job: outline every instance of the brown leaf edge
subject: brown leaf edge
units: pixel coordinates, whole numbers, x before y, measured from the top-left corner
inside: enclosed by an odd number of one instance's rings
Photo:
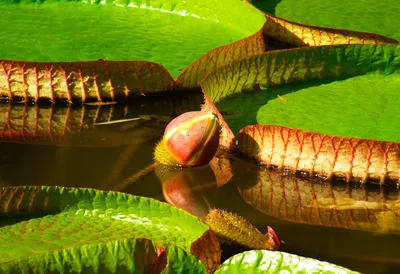
[[[232,151],[233,152],[237,150],[236,141],[236,139],[232,131],[224,119],[222,115],[207,95],[204,95],[204,97],[205,103],[202,105],[201,110],[204,111],[210,111],[217,115],[219,119],[221,127],[220,134],[220,144],[219,142],[220,147],[226,150]]]
[[[206,74],[217,67],[228,63],[232,61],[252,56],[263,53],[265,49],[265,45],[263,35],[264,26],[254,34],[244,38],[236,42],[213,49],[192,63],[177,76],[176,83],[177,87],[182,88],[194,88],[200,86],[200,82]]]
[[[315,26],[297,23],[265,13],[264,14],[267,20],[263,32],[265,36],[275,39],[281,42],[290,44],[293,46],[317,46],[328,45],[351,44],[399,44],[397,40],[381,35],[372,33],[355,31],[342,29],[322,27]]]
[[[200,260],[205,266],[207,273],[213,273],[217,269],[220,264],[221,256],[221,251],[218,240],[213,232],[209,229],[210,230],[205,231],[201,237],[192,243],[191,247],[190,252]]]
[[[356,138],[343,137],[306,131],[287,127],[260,124],[247,126],[239,131],[238,147],[244,155],[255,160],[264,165],[297,171],[307,172],[312,176],[317,174],[324,177],[328,180],[334,176],[344,178],[348,182],[354,180],[363,182],[374,181],[382,184],[387,182],[400,183],[400,143]]]
[[[204,76],[217,67],[236,60],[256,55],[272,49],[271,45],[278,41],[282,43],[284,48],[289,48],[303,46],[312,46],[346,44],[375,44],[400,43],[395,40],[384,36],[371,33],[313,26],[297,23],[265,13],[266,23],[258,32],[234,43],[219,47],[210,51],[191,64],[174,80],[167,70],[162,66],[153,62],[141,61],[110,61],[106,60],[75,62],[36,62],[0,60],[0,87],[0,99],[21,103],[26,103],[30,101],[48,100],[52,102],[98,102],[120,100],[160,92],[172,91],[177,88],[185,89],[198,87]],[[282,44],[278,48],[282,49]]]
[[[95,61],[73,62],[30,62],[20,61],[0,60],[0,98],[13,102],[26,103],[30,101],[37,102],[40,100],[48,100],[52,102],[80,102],[82,103],[94,101],[100,102],[127,99],[131,97],[144,95],[162,91],[172,91],[175,85],[174,79],[164,67],[156,63],[144,61]]]
[[[214,233],[209,229],[198,239],[192,243],[190,253],[200,260],[204,266],[207,273],[214,273],[217,268],[219,267],[221,258],[221,251],[220,246],[216,237]],[[168,255],[164,248],[157,247],[157,261],[152,265],[153,273],[162,273],[162,271],[168,263]]]
[[[400,42],[396,40],[379,34],[342,29],[316,26],[294,22],[269,14],[261,10],[258,10],[266,16],[266,23],[264,26],[263,34],[267,37],[275,39],[280,42],[289,44],[296,47],[305,46],[337,45],[340,44],[386,44],[391,43],[398,44]],[[251,5],[255,8],[249,0],[242,0],[247,4]]]

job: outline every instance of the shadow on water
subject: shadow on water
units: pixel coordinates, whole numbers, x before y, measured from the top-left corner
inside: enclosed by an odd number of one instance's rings
[[[127,193],[155,198],[178,206],[202,218],[209,208],[218,207],[241,215],[265,233],[269,225],[284,242],[283,251],[327,261],[366,273],[395,273],[400,266],[398,258],[398,245],[400,241],[399,193],[395,188],[370,186],[366,187],[355,184],[350,185],[339,182],[326,183],[282,174],[276,171],[263,170],[251,163],[220,152],[210,165],[198,168],[170,170],[156,170],[122,190]],[[54,109],[51,116],[48,111],[40,109],[37,116],[35,111],[13,108],[0,118],[0,125],[8,132],[28,132],[37,126],[37,131],[52,137],[37,143],[35,138],[17,138],[18,143],[0,143],[0,185],[53,185],[79,187],[88,187],[105,190],[111,189],[153,162],[153,149],[168,121],[180,113],[197,109],[201,101],[201,95],[197,98],[187,97],[174,101],[143,102],[133,107],[129,106],[127,114],[125,106],[94,107],[94,112],[87,108],[85,112],[74,110]],[[134,121],[96,126],[96,121],[104,122],[139,117],[143,119],[142,124]],[[223,245],[224,259],[244,249],[239,246]],[[294,91],[291,87],[279,88],[279,96]],[[268,100],[276,97],[271,93],[264,92],[262,96]],[[13,218],[7,224],[15,223],[26,219]],[[153,118],[145,121],[144,116]],[[253,108],[251,115],[256,113]]]

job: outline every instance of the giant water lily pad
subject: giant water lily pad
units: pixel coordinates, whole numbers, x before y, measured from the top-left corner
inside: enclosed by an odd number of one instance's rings
[[[369,178],[376,179],[382,183],[387,179],[398,180],[400,164],[398,156],[400,147],[396,125],[400,124],[397,105],[398,99],[397,92],[400,64],[400,47],[394,43],[384,45],[345,45],[309,47],[278,51],[272,51],[228,64],[213,71],[201,82],[207,100],[216,103],[225,120],[235,133],[241,128],[249,124],[260,124],[242,129],[239,140],[239,147],[245,154],[255,158],[261,163],[321,174],[329,178],[333,175],[339,175],[349,180],[356,178],[365,181]],[[223,137],[233,140],[232,132],[225,128]],[[245,91],[257,91],[250,94],[234,95]],[[210,104],[206,104],[206,108],[214,108]]]
[[[289,20],[305,24],[320,26],[354,30],[381,34],[396,39],[400,40],[400,32],[398,20],[398,15],[400,12],[400,7],[396,1],[390,0],[375,1],[373,0],[355,0],[343,7],[343,2],[332,0],[299,0],[275,0],[271,1],[259,0],[251,0],[252,4],[266,12]]]
[[[307,45],[310,46],[335,45],[342,44],[377,44],[398,43],[397,40],[379,34],[342,29],[324,27],[302,24],[274,16],[270,14],[264,13],[267,19],[267,22],[263,28],[263,32],[266,37],[274,39],[287,44],[286,46],[290,45],[290,47],[303,46]],[[267,49],[272,47],[267,45]]]
[[[212,102],[216,103],[221,113],[226,113],[225,119],[236,134],[245,124],[272,124],[286,126],[328,134],[391,141],[400,141],[397,129],[391,126],[396,124],[398,95],[396,88],[399,84],[400,58],[400,45],[338,45],[295,49],[269,52],[232,63],[215,70],[204,79],[202,87],[204,92]],[[255,91],[250,93],[241,92]]]
[[[237,41],[260,30],[265,20],[260,12],[240,1],[232,0],[208,0],[199,2],[194,0],[180,1],[171,0],[93,1],[58,1],[54,0],[38,1],[17,1],[1,0],[0,5],[0,25],[4,26],[0,40],[0,59],[32,61],[42,62],[83,61],[103,59],[114,60],[132,60],[151,61],[165,66],[172,76],[176,77],[180,71],[207,52],[217,47]]]
[[[0,237],[0,273],[15,273],[17,269],[33,270],[37,268],[48,271],[59,271],[65,268],[84,269],[88,268],[93,270],[105,268],[110,273],[122,273],[117,270],[121,267],[128,269],[139,268],[145,264],[141,259],[155,256],[153,245],[165,249],[178,248],[172,252],[179,258],[197,269],[201,269],[202,265],[198,266],[199,258],[205,265],[206,269],[213,270],[219,262],[220,250],[215,237],[206,226],[195,217],[183,211],[152,199],[140,197],[114,192],[106,192],[89,189],[75,189],[52,187],[2,187],[0,191]],[[195,255],[198,259],[186,258],[185,253]],[[179,263],[178,268],[182,267],[185,263]],[[148,239],[150,242],[139,239]]]
[[[217,105],[221,112],[234,112],[226,117],[233,131],[237,132],[250,119],[260,124],[269,124],[278,125],[340,136],[374,139],[385,141],[400,141],[400,133],[395,125],[400,124],[398,88],[400,84],[400,46],[394,45],[377,46],[373,45],[356,45],[352,46],[319,47],[268,53],[233,65],[234,69],[231,73],[226,70],[226,74],[239,75],[240,66],[249,66],[249,75],[247,79],[241,79],[241,83],[233,83],[230,87],[249,89],[253,88],[251,84],[260,83],[263,90],[228,98]],[[214,101],[223,94],[216,92],[209,97]],[[341,80],[340,78],[369,72],[372,73]],[[333,81],[336,77],[340,80]]]
[[[254,250],[241,253],[234,256],[225,261],[215,273],[217,274],[228,273],[255,273],[328,273],[332,274],[359,273],[350,270],[343,267],[313,259],[290,254],[283,252],[273,252],[265,250]]]

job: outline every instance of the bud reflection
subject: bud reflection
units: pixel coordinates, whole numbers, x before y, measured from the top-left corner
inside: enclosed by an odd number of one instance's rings
[[[198,217],[202,220],[204,220],[209,210],[212,206],[209,201],[210,196],[217,191],[217,187],[214,174],[209,165],[191,169],[185,168],[181,169],[162,165],[156,169],[156,173],[160,180],[162,185],[163,196],[168,203],[174,206],[182,209]]]

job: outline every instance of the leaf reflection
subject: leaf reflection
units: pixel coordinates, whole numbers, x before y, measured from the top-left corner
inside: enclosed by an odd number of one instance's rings
[[[292,175],[287,175],[271,170],[259,170],[256,180],[241,181],[238,185],[239,191],[246,202],[267,215],[293,222],[315,225],[326,226],[383,233],[400,234],[400,204],[399,193],[394,187],[357,185],[340,182],[334,182],[330,183],[306,180]]]
[[[178,114],[192,110],[198,109],[202,99],[201,93],[186,93],[172,96],[137,100],[129,104],[111,104],[81,105],[77,104],[64,106],[42,104],[30,105],[20,105],[0,103],[0,141],[5,142],[65,146],[103,147],[140,144],[160,137],[166,125]]]

